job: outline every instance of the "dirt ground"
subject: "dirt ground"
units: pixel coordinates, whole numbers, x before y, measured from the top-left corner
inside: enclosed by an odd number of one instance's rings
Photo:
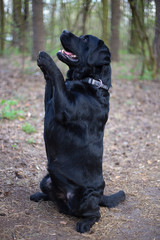
[[[20,99],[15,108],[22,109],[25,113],[25,118],[19,117],[14,120],[0,119],[0,240],[77,240],[81,239],[104,240],[156,240],[160,239],[160,213],[159,209],[160,187],[160,176],[159,172],[160,154],[160,82],[148,81],[139,81],[135,79],[131,81],[123,79],[119,80],[119,73],[122,65],[112,64],[113,74],[113,86],[111,97],[110,117],[106,127],[104,139],[104,160],[103,165],[104,177],[106,184],[105,193],[110,194],[123,189],[126,193],[126,199],[124,203],[113,209],[101,208],[101,218],[99,222],[93,226],[89,233],[81,234],[75,231],[76,223],[78,219],[59,214],[55,205],[51,202],[43,202],[37,203],[29,201],[29,195],[39,190],[39,182],[46,172],[46,158],[43,139],[43,117],[44,113],[43,106],[44,84],[43,77],[35,64],[26,61],[25,74],[21,74],[21,59],[14,57],[6,59],[0,59],[0,100],[5,99]],[[31,124],[36,128],[36,133],[28,134],[22,131],[22,126],[27,122]],[[123,64],[132,64],[132,62],[127,62]],[[1,111],[4,105],[0,105]]]

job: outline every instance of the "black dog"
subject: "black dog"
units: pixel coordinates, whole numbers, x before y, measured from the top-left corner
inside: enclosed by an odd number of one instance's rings
[[[30,199],[34,201],[47,200],[51,200],[56,202],[60,212],[83,218],[77,225],[76,230],[82,233],[90,230],[91,226],[100,219],[99,206],[104,206],[110,208],[116,206],[125,199],[125,193],[121,191],[110,196],[103,195],[105,184],[103,179],[102,170],[103,138],[105,124],[108,118],[109,108],[109,89],[111,86],[111,78],[110,55],[109,49],[105,45],[103,41],[93,36],[89,35],[78,37],[67,31],[63,31],[60,39],[65,50],[62,50],[57,53],[58,58],[69,66],[66,82],[56,65],[48,54],[44,52],[40,52],[37,62],[44,75],[46,80],[45,99],[45,108],[44,137],[47,157],[48,159],[48,175],[44,177],[40,184],[40,187],[43,193],[36,193],[30,196]]]

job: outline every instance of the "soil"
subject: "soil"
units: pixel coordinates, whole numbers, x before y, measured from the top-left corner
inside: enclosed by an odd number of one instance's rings
[[[20,99],[15,108],[25,111],[25,118],[19,117],[14,120],[0,119],[0,239],[3,240],[68,240],[90,239],[101,240],[156,240],[160,239],[160,213],[159,209],[160,187],[160,176],[159,172],[160,154],[160,82],[148,81],[140,81],[135,78],[131,81],[124,79],[119,79],[120,65],[112,64],[113,74],[113,87],[111,95],[110,117],[105,129],[103,166],[104,178],[106,183],[105,194],[109,195],[122,189],[126,192],[126,199],[124,203],[113,209],[101,208],[101,220],[93,226],[89,233],[82,234],[75,232],[75,226],[78,219],[73,217],[69,217],[59,213],[53,202],[43,202],[36,203],[29,200],[29,195],[39,190],[39,183],[41,179],[46,173],[46,167],[47,163],[43,138],[43,119],[44,113],[43,100],[45,83],[43,77],[35,63],[31,63],[30,60],[26,60],[23,67],[20,57],[13,57],[0,60],[0,99]],[[36,133],[27,134],[22,130],[22,126],[27,122],[31,124],[36,128]],[[132,64],[132,62],[127,62],[123,64]],[[0,105],[1,111],[4,105]]]

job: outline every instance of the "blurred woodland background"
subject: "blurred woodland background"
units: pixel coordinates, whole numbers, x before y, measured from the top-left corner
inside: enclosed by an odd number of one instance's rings
[[[32,60],[36,60],[37,55],[40,50],[45,50],[54,57],[60,48],[59,37],[63,29],[66,29],[78,35],[87,34],[92,34],[104,40],[111,50],[112,56],[112,61],[118,61],[126,54],[134,54],[139,62],[137,70],[139,76],[154,79],[158,78],[158,72],[160,68],[160,0],[101,0],[0,0],[0,54],[2,58],[14,54],[22,54],[23,57],[31,56]]]
[[[160,184],[159,174],[160,154],[160,62],[160,0],[15,0],[0,0],[0,240],[107,240],[160,240],[160,216],[159,212]],[[65,29],[71,31],[76,35],[91,34],[103,39],[110,49],[112,56],[112,83],[113,87],[110,100],[110,114],[104,135],[103,166],[103,173],[106,184],[105,194],[109,195],[122,189],[126,192],[126,201],[114,209],[101,208],[101,219],[89,232],[82,235],[75,231],[77,219],[73,217],[69,217],[59,213],[54,203],[41,201],[39,204],[29,201],[29,195],[39,190],[39,183],[46,172],[46,156],[43,138],[44,107],[43,105],[45,82],[44,78],[36,63],[36,59],[39,51],[45,51],[53,57],[62,72],[65,73],[68,67],[57,59],[56,54],[62,47],[59,39],[61,32]]]

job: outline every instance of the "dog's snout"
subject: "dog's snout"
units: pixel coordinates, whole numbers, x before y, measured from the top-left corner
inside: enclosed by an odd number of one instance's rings
[[[68,34],[71,33],[67,30],[63,30],[62,34]]]

